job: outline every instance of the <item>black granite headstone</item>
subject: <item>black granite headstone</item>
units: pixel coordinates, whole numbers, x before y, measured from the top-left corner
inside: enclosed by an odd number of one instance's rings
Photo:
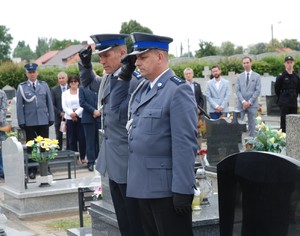
[[[227,156],[234,153],[240,152],[242,148],[242,133],[247,131],[246,122],[239,121],[238,117],[241,113],[235,112],[233,114],[233,120],[230,122],[224,119],[220,119],[214,120],[205,118],[206,120],[206,129],[207,135],[206,133],[207,143],[207,159],[210,165],[207,169],[212,171],[216,171],[216,164]]]
[[[277,104],[277,97],[275,93],[275,83],[273,80],[271,83],[271,95],[267,95],[266,97],[267,115],[272,116],[280,116],[280,109],[278,105]]]
[[[226,158],[217,165],[220,226],[220,236],[240,235],[245,236],[289,236],[300,235],[300,197],[300,161],[281,155],[277,155],[272,153],[251,151],[231,155]]]

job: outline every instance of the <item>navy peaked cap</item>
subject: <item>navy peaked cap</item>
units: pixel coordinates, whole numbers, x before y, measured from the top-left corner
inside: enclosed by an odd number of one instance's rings
[[[127,44],[126,43],[125,38],[129,36],[126,34],[97,34],[99,35],[94,35],[90,36],[95,43],[96,47],[95,48],[95,52],[92,54],[99,54],[107,51],[114,47]]]
[[[291,56],[286,56],[284,62],[285,60],[285,62],[290,60],[293,61],[294,61],[294,58]]]
[[[134,45],[133,52],[129,54],[131,55],[135,55],[143,53],[151,49],[158,49],[166,51],[170,50],[169,49],[169,45],[173,40],[172,38],[164,36],[155,35],[146,33],[135,32],[131,34],[131,35]]]
[[[25,64],[24,68],[28,71],[36,71],[38,66],[36,63],[27,63],[29,64]]]

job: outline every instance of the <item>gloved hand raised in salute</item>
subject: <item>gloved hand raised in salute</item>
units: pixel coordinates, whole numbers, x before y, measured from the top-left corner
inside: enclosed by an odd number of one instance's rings
[[[129,81],[131,80],[132,74],[136,67],[135,64],[136,60],[136,56],[134,55],[128,55],[123,58],[122,57],[121,64],[122,62],[121,70],[119,74],[119,78],[123,79],[121,80]]]
[[[89,68],[93,65],[91,63],[92,49],[90,45],[86,49],[84,48],[79,51],[79,56],[81,60],[82,64],[85,68]]]

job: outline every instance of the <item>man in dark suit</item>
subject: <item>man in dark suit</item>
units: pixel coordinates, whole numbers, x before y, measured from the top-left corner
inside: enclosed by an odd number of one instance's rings
[[[184,71],[184,77],[188,85],[190,85],[195,95],[196,102],[199,107],[204,108],[204,102],[203,95],[201,89],[201,85],[198,83],[194,81],[193,82],[194,73],[192,68],[186,68]],[[200,109],[198,109],[198,114],[200,114]]]
[[[68,89],[68,87],[67,83],[68,77],[66,73],[62,71],[58,73],[58,85],[52,88],[51,91],[53,103],[54,110],[55,116],[55,126],[56,138],[59,142],[59,146],[60,146],[59,150],[62,150],[63,144],[63,134],[60,130],[60,126],[61,122],[64,118],[64,112],[62,108],[61,98],[62,96],[62,92]],[[66,149],[70,149],[68,147],[68,143],[67,141],[66,148]]]
[[[194,75],[193,69],[188,67],[184,70],[183,74],[187,84],[190,86],[195,96],[195,98],[198,108],[198,147],[199,151],[201,149],[202,137],[201,129],[201,125],[200,125],[203,121],[202,122],[201,112],[199,108],[200,106],[203,110],[205,108],[204,105],[204,101],[200,83],[193,81]]]

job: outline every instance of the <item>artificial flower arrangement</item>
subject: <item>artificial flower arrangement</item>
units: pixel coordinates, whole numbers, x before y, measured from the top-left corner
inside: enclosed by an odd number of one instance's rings
[[[50,160],[55,158],[57,156],[57,152],[59,147],[58,142],[59,144],[58,140],[54,139],[52,140],[48,138],[44,138],[40,136],[38,136],[33,140],[31,140],[26,143],[26,146],[32,148],[31,157],[34,161],[39,162],[46,162]]]
[[[259,115],[256,119],[257,127],[258,131],[257,135],[248,141],[247,144],[250,145],[252,150],[279,153],[285,153],[286,147],[286,135],[281,129],[279,130],[270,127],[266,125],[265,124],[260,116]]]

